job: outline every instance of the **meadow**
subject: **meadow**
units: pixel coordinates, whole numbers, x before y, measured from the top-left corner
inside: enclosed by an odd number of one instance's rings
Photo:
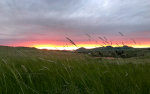
[[[144,56],[135,57],[127,58],[121,58],[109,59],[93,57],[87,54],[63,51],[59,51],[39,50],[34,48],[14,47],[7,47],[1,46],[0,49],[0,94],[150,94],[150,51]]]

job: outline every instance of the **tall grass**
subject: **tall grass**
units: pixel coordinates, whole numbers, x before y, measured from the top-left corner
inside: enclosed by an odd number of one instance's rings
[[[0,48],[0,94],[150,94],[150,64],[148,58],[140,58],[120,59],[110,60],[94,58],[88,56],[83,54],[76,54],[69,52],[54,51],[50,51],[31,49],[24,49],[26,48],[19,49],[9,48],[3,47],[5,48]]]

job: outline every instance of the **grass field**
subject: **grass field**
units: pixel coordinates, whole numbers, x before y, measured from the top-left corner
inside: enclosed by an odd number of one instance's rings
[[[0,47],[0,94],[150,94],[150,55],[142,57],[137,57],[122,59],[123,58],[115,59],[106,59],[91,57],[85,54],[81,54],[70,52],[54,51],[40,50],[28,48],[20,48]]]

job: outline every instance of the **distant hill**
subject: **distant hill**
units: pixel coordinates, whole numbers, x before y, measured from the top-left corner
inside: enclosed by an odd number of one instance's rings
[[[108,50],[106,51],[111,50],[122,50],[129,49],[133,49],[133,47],[125,46],[121,47],[117,47],[108,46],[104,47],[99,47],[91,49],[87,49],[83,47],[80,48],[75,51],[80,53],[84,52],[82,53],[93,51],[101,51]]]
[[[88,52],[88,49],[87,49],[83,47],[80,48],[75,51],[79,53],[83,53]]]
[[[90,54],[91,56],[102,57],[115,57],[124,58],[137,57],[146,55],[148,52],[149,54],[150,48],[135,48],[127,46],[119,47],[105,46],[107,47],[99,47],[91,49],[87,49],[82,47],[76,50],[76,52],[81,53]]]

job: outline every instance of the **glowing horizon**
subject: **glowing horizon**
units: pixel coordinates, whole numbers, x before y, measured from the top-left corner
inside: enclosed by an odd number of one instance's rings
[[[106,45],[92,44],[78,44],[77,47],[73,45],[68,45],[67,47],[65,46],[51,45],[34,45],[30,47],[34,47],[40,49],[56,50],[75,50],[82,47],[89,49],[99,47],[104,47],[108,46],[117,47],[121,47],[125,45],[119,44],[119,46],[117,45]],[[134,45],[128,44],[130,45],[126,45],[134,48],[149,48],[150,46],[150,45]]]
[[[38,49],[47,49],[47,50],[75,50],[79,48],[83,47],[88,49],[97,48],[95,46],[80,46],[77,48],[77,47],[72,47],[72,46],[69,46],[69,47],[61,47],[61,46],[58,46],[58,47],[56,46],[55,48],[54,46],[48,46],[48,45],[37,45],[37,46],[31,46],[31,47],[34,47]],[[134,45],[134,46],[129,46],[134,48],[149,48],[150,47],[150,45],[143,45],[141,46],[141,45]],[[117,45],[112,45],[112,47],[122,47],[123,45],[120,46],[117,46]],[[104,47],[109,46],[109,45],[105,45]],[[103,46],[99,46],[99,47],[103,47]],[[127,45],[128,47],[129,45]],[[98,47],[98,46],[97,46]]]
[[[89,43],[87,42],[83,43],[81,42],[80,44],[80,42],[76,44],[77,46],[77,47],[74,45],[68,42],[69,43],[65,45],[58,43],[53,43],[51,44],[47,42],[42,43],[44,42],[39,43],[41,42],[37,43],[31,42],[29,43],[23,43],[11,45],[7,45],[10,46],[14,46],[14,47],[18,46],[29,47],[34,47],[38,49],[42,49],[53,50],[75,50],[82,47],[89,49],[99,47],[104,47],[108,46],[117,47],[121,47],[125,45],[130,47],[139,48],[149,48],[150,46],[150,44],[148,43],[143,44],[145,45],[141,44],[137,43],[138,44],[130,43],[127,44],[126,42],[124,45],[121,43],[119,43],[115,44],[115,43],[111,45],[107,44],[106,45],[101,43],[98,44],[97,42],[97,44],[93,42],[94,43]]]

